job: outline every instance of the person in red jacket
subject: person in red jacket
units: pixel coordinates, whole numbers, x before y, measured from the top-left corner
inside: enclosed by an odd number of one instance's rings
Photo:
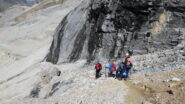
[[[100,72],[102,68],[102,66],[99,62],[98,60],[95,66],[96,72],[96,77],[95,75],[96,79],[100,77]]]

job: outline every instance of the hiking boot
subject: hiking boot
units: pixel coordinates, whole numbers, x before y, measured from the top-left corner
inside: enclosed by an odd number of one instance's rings
[[[122,80],[122,78],[118,78],[118,80]]]
[[[124,78],[125,82],[126,81],[132,80],[129,78]]]

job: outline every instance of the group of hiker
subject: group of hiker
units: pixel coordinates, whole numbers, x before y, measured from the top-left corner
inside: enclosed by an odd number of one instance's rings
[[[129,73],[133,65],[133,59],[132,59],[130,54],[128,53],[126,53],[125,58],[116,64],[114,61],[110,61],[108,65],[108,66],[105,67],[105,72],[108,68],[108,76],[111,77],[115,77],[119,79],[119,80],[123,80],[121,79],[123,78],[127,79],[129,77]],[[96,79],[100,77],[100,73],[102,69],[102,66],[100,62],[98,60],[95,66],[96,73],[95,77]],[[116,74],[112,74],[115,72],[116,72]]]

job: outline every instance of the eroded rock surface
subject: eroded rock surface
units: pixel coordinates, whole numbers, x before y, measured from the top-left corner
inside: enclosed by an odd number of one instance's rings
[[[164,50],[168,49],[172,49],[184,40],[183,30],[184,31],[184,13],[185,2],[181,0],[182,1],[170,0],[137,0],[139,1],[133,0],[85,0],[82,4],[70,13],[65,17],[57,28],[54,37],[50,50],[49,54],[47,56],[47,61],[54,63],[58,63],[75,61],[81,59],[87,59],[88,63],[94,60],[102,60],[115,58],[119,58],[123,57],[125,53],[129,50],[133,51],[134,54],[144,54]]]

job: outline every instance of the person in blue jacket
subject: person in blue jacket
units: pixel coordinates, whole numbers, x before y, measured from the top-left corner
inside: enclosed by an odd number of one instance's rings
[[[118,65],[118,69],[117,70],[118,72],[116,73],[119,73],[118,76],[119,79],[122,79],[124,76],[125,80],[129,77],[129,73],[133,65],[133,60],[130,55],[129,53],[125,53],[127,54],[124,56],[126,56],[124,60]],[[127,75],[123,76],[124,72],[126,74]]]
[[[108,67],[105,68],[108,68],[109,71],[108,76],[110,77],[114,77],[116,75],[113,74],[115,70],[116,72],[116,65],[114,61],[113,59],[113,61],[109,61]]]
[[[126,64],[123,62],[121,62],[117,64],[118,67],[116,71],[116,74],[119,80],[122,80],[124,72],[126,71]]]

